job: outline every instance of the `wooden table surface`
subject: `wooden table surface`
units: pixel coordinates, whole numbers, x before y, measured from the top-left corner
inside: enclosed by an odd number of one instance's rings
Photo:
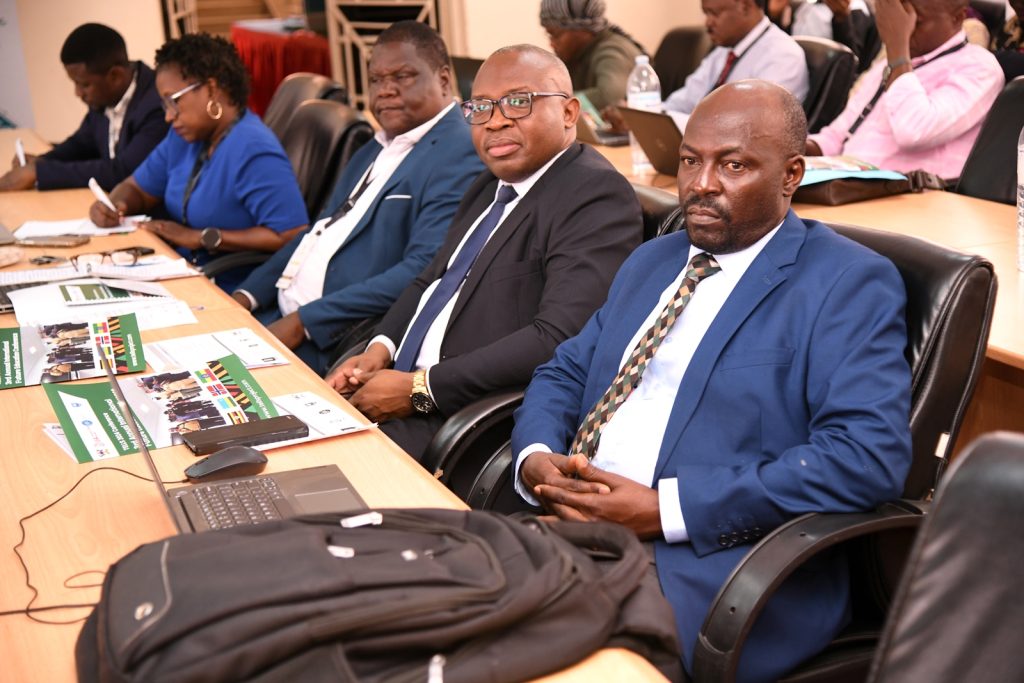
[[[24,522],[25,537],[20,550],[38,594],[34,606],[95,603],[106,567],[139,545],[173,534],[175,529],[152,483],[111,468],[149,477],[144,461],[138,454],[86,465],[76,464],[43,434],[40,424],[57,420],[40,386],[0,391],[0,498],[4,503],[0,519],[0,547],[11,549],[23,538],[19,520],[49,505],[53,506]],[[268,472],[332,463],[339,466],[371,507],[464,507],[463,503],[375,428],[364,432],[271,451]],[[250,314],[203,277],[163,281],[173,294],[191,303],[199,323],[142,332],[144,342],[246,326],[255,330],[288,355],[291,365],[253,370],[256,379],[271,395],[310,390],[354,414],[358,414],[322,380],[276,341]],[[87,607],[36,613],[39,619],[73,622],[68,625],[39,624],[24,616],[0,617],[0,680],[49,683],[75,680],[73,650]],[[0,222],[13,229],[28,219],[64,219],[84,216],[93,199],[87,189],[44,192],[0,193]],[[607,649],[564,671],[542,680],[551,682],[630,681],[664,680],[648,662],[625,650]],[[33,597],[16,554],[0,552],[0,611],[24,608]],[[130,234],[95,238],[87,245],[73,249],[31,249],[31,253],[67,254],[139,244],[173,253],[153,235],[140,231]],[[154,459],[165,481],[181,480],[183,469],[195,459],[183,445],[154,451]],[[45,144],[27,131],[18,131],[30,153],[44,151]],[[0,151],[13,144],[13,131],[0,131]],[[16,326],[13,314],[0,315],[0,327]],[[77,488],[60,502],[54,502],[81,481]]]

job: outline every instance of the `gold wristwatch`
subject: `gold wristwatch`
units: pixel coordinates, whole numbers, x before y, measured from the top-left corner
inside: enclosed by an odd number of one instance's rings
[[[436,407],[427,389],[426,382],[426,370],[419,370],[413,374],[413,381],[412,390],[410,395],[412,404],[416,411],[423,414],[428,414],[434,411]]]

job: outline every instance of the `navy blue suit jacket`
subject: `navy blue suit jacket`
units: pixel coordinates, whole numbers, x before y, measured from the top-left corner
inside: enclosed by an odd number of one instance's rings
[[[802,221],[790,211],[778,232],[755,259],[718,314],[697,349],[682,380],[658,456],[654,481],[676,477],[689,543],[656,543],[656,563],[663,591],[673,605],[688,669],[696,638],[711,601],[752,542],[788,520],[803,513],[868,510],[899,495],[911,460],[909,424],[910,378],[905,356],[905,289],[892,263],[816,222]],[[564,454],[584,416],[612,382],[627,344],[687,261],[690,244],[685,231],[646,243],[629,258],[616,276],[607,301],[578,335],[561,345],[551,361],[537,370],[516,417],[513,445],[515,454],[535,442]],[[740,680],[772,680],[828,643],[848,619],[848,580],[841,565],[828,558],[798,572],[769,603],[753,631],[740,664]]]
[[[298,309],[299,316],[313,343],[298,353],[319,372],[326,355],[352,322],[383,314],[431,259],[443,242],[452,218],[467,188],[484,167],[473,148],[468,127],[458,107],[454,107],[419,141],[399,166],[329,264],[322,297]],[[266,312],[259,316],[265,323],[278,319],[276,282],[300,242],[300,234],[249,275],[238,289],[249,292]],[[322,216],[330,215],[349,195],[382,148],[376,141],[370,141],[354,155],[345,168]]]
[[[89,111],[78,130],[71,136],[37,159],[36,168],[38,189],[43,190],[87,186],[90,177],[95,177],[101,186],[108,191],[131,174],[135,169],[166,136],[168,127],[156,88],[154,71],[141,62],[134,62],[137,73],[136,90],[128,106],[116,147],[115,159],[111,159],[109,152],[109,122],[102,109]]]

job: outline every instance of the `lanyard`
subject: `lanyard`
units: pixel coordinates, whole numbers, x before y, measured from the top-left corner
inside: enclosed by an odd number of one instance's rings
[[[193,192],[197,184],[202,171],[210,155],[210,143],[206,142],[203,146],[191,170],[184,193],[182,204],[182,223],[184,226],[191,227],[188,219],[188,206]],[[241,117],[232,122],[224,132],[221,138],[222,142],[226,138]]]
[[[354,192],[350,195],[348,199],[339,206],[330,217],[329,221],[319,228],[315,234],[317,237],[325,230],[335,224],[349,212],[352,210],[359,199],[365,192],[373,180],[374,161],[367,170],[360,184]]]
[[[888,77],[883,77],[876,92],[851,127],[844,138],[844,142],[850,138],[859,128],[867,117],[873,110],[886,88]],[[969,43],[965,39],[964,41],[913,67],[915,70],[920,68],[943,57],[953,53],[963,48]]]

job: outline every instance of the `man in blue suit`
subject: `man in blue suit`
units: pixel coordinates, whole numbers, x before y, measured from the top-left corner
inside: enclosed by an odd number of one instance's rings
[[[804,172],[803,143],[806,121],[799,103],[780,87],[760,81],[740,81],[713,92],[695,110],[682,140],[678,187],[687,229],[640,246],[619,270],[604,306],[535,373],[517,417],[513,437],[518,491],[562,518],[621,522],[653,544],[655,564],[664,594],[674,606],[686,668],[690,668],[697,635],[712,598],[753,542],[791,518],[804,513],[866,510],[898,496],[910,464],[909,370],[905,357],[904,288],[896,268],[887,260],[788,209]],[[741,681],[773,680],[826,645],[849,618],[848,582],[841,566],[827,557],[780,589],[756,624],[740,661]]]
[[[484,167],[472,145],[468,126],[452,98],[452,77],[445,43],[433,29],[419,22],[407,21],[393,23],[377,40],[368,66],[370,107],[381,128],[375,139],[358,151],[348,163],[320,220],[252,272],[232,296],[252,311],[280,339],[318,373],[324,374],[335,346],[355,322],[382,315],[438,251],[465,190]]]

